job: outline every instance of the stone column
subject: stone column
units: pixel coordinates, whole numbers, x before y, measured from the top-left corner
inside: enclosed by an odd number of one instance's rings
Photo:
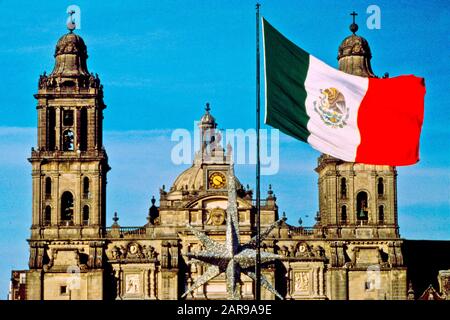
[[[78,174],[78,178],[76,180],[76,185],[74,197],[74,206],[73,219],[74,225],[79,225],[81,224],[82,216],[81,218],[82,212],[82,208],[81,204],[82,200],[82,185],[81,181],[84,177],[80,174]],[[78,170],[81,172],[80,163],[77,163]]]
[[[62,150],[61,131],[61,111],[60,107],[56,107],[58,108],[55,108],[55,124],[56,122],[55,129],[55,148],[57,148],[57,150]]]
[[[81,135],[81,116],[80,109],[78,106],[74,111],[74,137],[74,150],[78,150],[80,149]]]
[[[47,136],[48,138],[47,129],[48,125],[47,120],[48,119],[47,114],[47,108],[46,108],[42,106],[38,106],[38,148],[41,149],[46,149],[48,146],[48,141]]]
[[[356,214],[355,201],[356,203],[355,194],[355,185],[354,181],[355,177],[355,174],[353,170],[351,170],[349,175],[348,182],[348,200],[347,205],[348,203],[347,210],[347,220],[348,218],[350,224],[355,224],[356,222]]]
[[[322,296],[324,295],[324,285],[323,268],[321,267],[319,267],[319,281],[318,279],[319,285],[319,295]]]
[[[156,289],[155,264],[151,264],[149,274],[149,298],[153,300],[157,299],[156,294]]]
[[[337,224],[337,201],[336,197],[331,196],[336,194],[337,190],[336,185],[336,179],[335,175],[331,172],[327,172],[326,181],[327,188],[326,189],[327,195],[329,195],[328,200],[328,206],[329,218],[328,223],[331,224]]]
[[[377,172],[374,170],[369,173],[369,175],[368,179],[370,188],[368,188],[369,192],[368,196],[369,208],[369,215],[368,220],[369,224],[376,225],[378,222],[378,198],[377,183],[378,177]]]
[[[87,111],[87,126],[88,126],[87,130],[88,134],[87,140],[87,149],[89,150],[93,150],[91,149],[95,148],[96,142],[96,125],[95,118],[96,108],[94,107],[88,107],[86,111]]]
[[[40,216],[42,215],[41,196],[41,176],[40,172],[36,170],[32,174],[32,186],[33,184],[32,191],[33,189],[32,198],[33,207],[32,214],[32,225],[36,226],[40,224]]]
[[[57,225],[59,225],[60,221],[60,213],[59,215],[60,209],[60,202],[59,200],[62,195],[59,185],[60,174],[58,173],[57,173],[55,178],[54,178],[52,183],[56,184],[55,185],[55,191],[53,195],[52,201],[54,205],[54,208],[52,208],[52,221]],[[59,164],[57,164],[58,166],[59,168]]]
[[[319,279],[319,267],[314,267],[313,270],[313,295],[315,296],[319,295],[319,288],[320,284]]]
[[[145,300],[148,300],[150,295],[151,288],[150,287],[150,271],[148,268],[147,270],[143,270],[143,280],[144,278],[143,285],[143,295]]]

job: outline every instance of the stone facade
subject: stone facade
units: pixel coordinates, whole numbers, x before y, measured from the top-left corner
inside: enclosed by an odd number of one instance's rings
[[[51,75],[41,75],[37,94],[38,132],[37,148],[31,153],[33,200],[29,270],[15,272],[11,298],[36,300],[67,299],[179,299],[186,290],[204,271],[204,267],[187,264],[186,253],[203,250],[200,241],[186,228],[187,223],[205,232],[214,240],[224,241],[227,199],[226,180],[231,154],[215,141],[217,124],[208,107],[200,122],[201,146],[191,167],[179,175],[170,188],[161,187],[158,208],[153,198],[146,225],[137,227],[122,227],[116,214],[111,227],[106,227],[106,176],[109,169],[107,155],[102,142],[103,92],[99,77],[88,72],[86,46],[79,35],[68,33],[59,40],[55,52],[55,67]],[[392,167],[347,163],[322,154],[316,169],[318,174],[319,210],[314,227],[290,226],[283,216],[280,220],[275,194],[270,188],[261,203],[261,224],[263,229],[279,219],[280,223],[261,245],[262,250],[280,254],[284,258],[263,267],[263,273],[285,299],[329,299],[336,300],[359,299],[407,299],[407,271],[403,258],[397,218],[396,170]],[[346,72],[372,77],[370,65],[370,48],[363,38],[353,35],[345,40],[339,51],[339,67]],[[237,182],[240,240],[247,243],[255,233],[255,205],[251,190]],[[189,295],[187,299],[226,299],[225,279],[222,274]],[[251,278],[242,275],[240,286],[242,299],[254,299],[254,287]],[[263,289],[262,299],[274,299],[273,294]],[[363,51],[352,52],[356,42],[363,46]],[[447,289],[447,273],[441,277]]]

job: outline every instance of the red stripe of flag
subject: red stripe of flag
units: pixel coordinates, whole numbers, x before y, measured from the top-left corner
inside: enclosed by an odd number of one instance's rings
[[[385,79],[369,78],[368,89],[359,109],[357,122],[361,137],[361,142],[357,149],[355,162],[395,166],[400,165],[410,165],[419,161],[419,141],[423,120],[425,87],[423,78],[408,75]]]

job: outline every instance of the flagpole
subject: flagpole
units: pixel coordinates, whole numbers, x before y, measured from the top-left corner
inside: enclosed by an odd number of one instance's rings
[[[256,5],[256,128],[257,138],[256,151],[257,155],[256,162],[256,230],[257,234],[256,235],[257,239],[256,244],[256,256],[255,273],[256,277],[255,286],[255,300],[261,300],[261,272],[260,237],[260,169],[260,45],[259,41],[260,33],[259,27],[260,23],[260,6],[261,6],[258,2]]]

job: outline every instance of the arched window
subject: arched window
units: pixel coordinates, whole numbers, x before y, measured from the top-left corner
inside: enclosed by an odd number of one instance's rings
[[[380,178],[379,177],[377,186],[378,196],[383,196],[384,194],[384,183],[383,178]]]
[[[46,177],[45,182],[45,197],[47,198],[51,198],[52,188],[52,181],[50,177]]]
[[[44,213],[44,225],[48,226],[49,225],[51,224],[51,208],[50,206],[46,206]]]
[[[344,224],[347,220],[347,209],[346,205],[343,205],[341,208],[341,220]]]
[[[61,198],[61,220],[63,224],[70,225],[73,221],[74,200],[73,197],[72,193],[71,193],[67,191],[65,192],[64,192]]]
[[[90,186],[90,182],[88,177],[84,177],[83,182],[83,198],[89,198]]]
[[[74,135],[72,131],[70,130],[66,130],[63,134],[63,150],[66,151],[73,151],[74,149]]]
[[[384,223],[384,206],[382,205],[379,206],[378,215],[378,219],[380,223]]]
[[[341,182],[340,187],[341,198],[347,198],[347,183],[346,178],[341,178]]]
[[[363,220],[367,221],[368,219],[368,196],[366,192],[362,191],[357,194],[357,213],[356,211],[357,219],[359,220]]]
[[[89,225],[89,206],[87,205],[86,204],[83,208],[82,218],[83,222],[83,225]]]

